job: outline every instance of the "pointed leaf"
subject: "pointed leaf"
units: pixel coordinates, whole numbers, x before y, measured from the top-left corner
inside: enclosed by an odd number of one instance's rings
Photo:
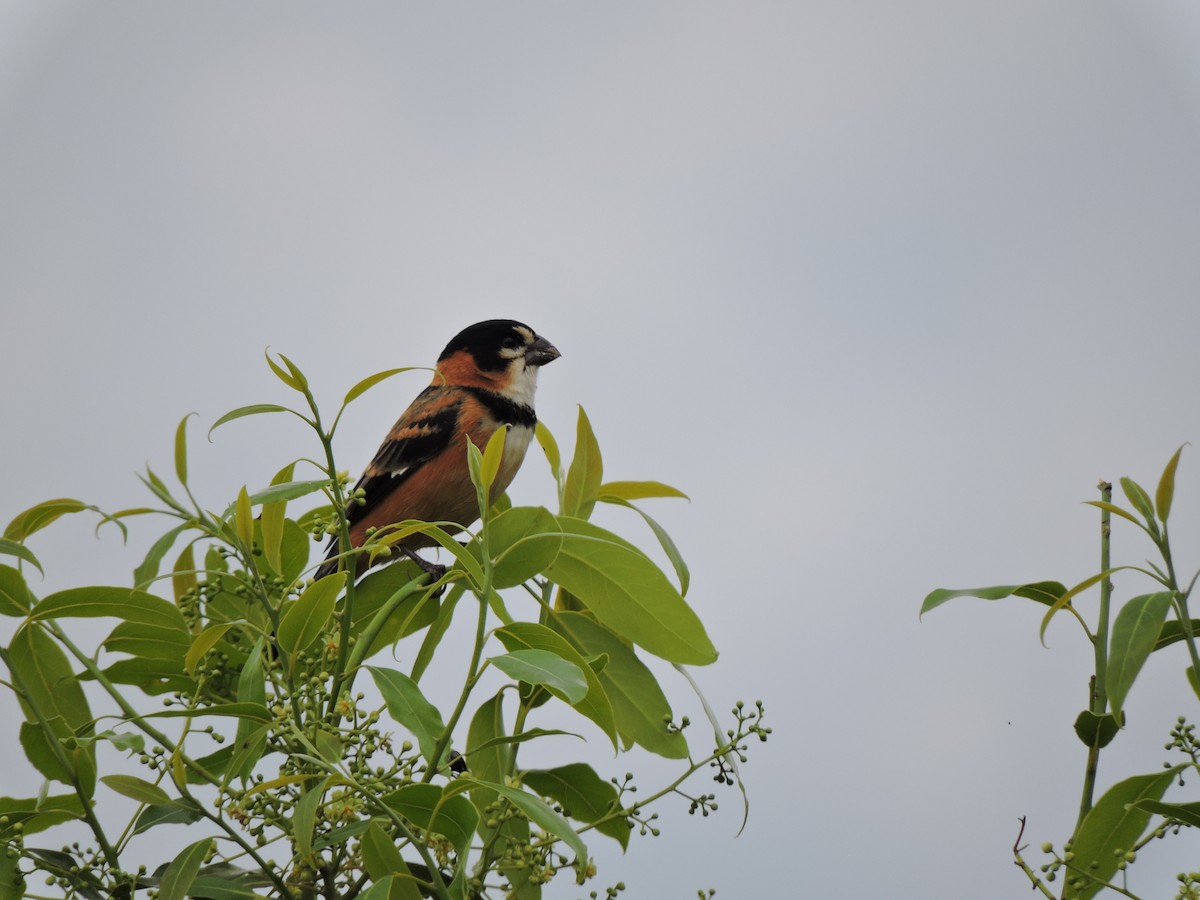
[[[929,593],[923,602],[920,613],[921,616],[951,599],[970,596],[988,600],[996,600],[1011,596],[1016,596],[1034,600],[1045,605],[1053,605],[1054,601],[1067,592],[1066,587],[1058,582],[1047,581],[1017,585],[1010,585],[964,589],[937,589]]]
[[[666,758],[679,759],[687,756],[687,742],[680,732],[668,732],[665,722],[673,719],[672,710],[654,675],[619,636],[584,614],[572,612],[558,612],[549,618],[549,626],[569,641],[580,653],[589,658],[604,656],[609,662],[595,674],[611,704],[617,730],[628,740]]]
[[[1159,519],[1165,523],[1168,518],[1171,508],[1174,493],[1176,470],[1184,444],[1178,448],[1166,466],[1161,476],[1156,492],[1155,504]]]
[[[1133,597],[1120,610],[1113,625],[1107,674],[1107,688],[1108,698],[1114,713],[1119,713],[1137,675],[1157,642],[1161,628],[1172,605],[1172,594],[1167,591]]]
[[[513,678],[527,683],[542,686],[573,706],[586,696],[588,687],[582,671],[575,665],[550,651],[537,649],[521,649],[504,655],[489,658],[489,662],[501,671]]]
[[[575,763],[551,769],[525,771],[521,779],[527,787],[556,802],[562,807],[564,815],[589,824],[599,822],[620,804],[617,791],[611,783],[600,778],[591,767],[583,763]],[[621,817],[606,820],[597,826],[597,830],[617,840],[623,849],[627,848],[632,827],[628,819]]]
[[[511,425],[506,425],[502,428],[497,428],[488,441],[482,455],[481,468],[481,484],[490,494],[490,489],[494,483],[500,467],[507,436],[511,429]]]
[[[548,427],[540,419],[535,426],[535,437],[541,447],[548,462],[552,473],[557,482],[561,482],[562,477],[561,466],[561,455],[556,441]]]
[[[17,569],[0,564],[0,615],[19,617],[24,617],[36,601],[23,576]]]
[[[1067,591],[1055,600],[1044,617],[1040,628],[1039,637],[1044,643],[1044,635],[1050,621],[1056,613],[1067,606],[1074,597],[1117,572],[1126,567],[1113,567],[1088,578]]]
[[[333,613],[337,598],[346,582],[346,572],[342,571],[314,582],[287,609],[280,621],[278,629],[279,646],[291,657],[310,646],[321,634]]]
[[[580,519],[560,517],[558,522],[563,529],[563,545],[554,562],[546,570],[546,576],[583,602],[605,625],[652,653],[671,662],[701,665],[713,662],[717,655],[700,619],[654,563],[615,535]]]
[[[317,813],[324,795],[328,778],[322,778],[304,792],[294,807],[292,823],[294,839],[297,853],[302,859],[311,860],[313,851],[312,845]]]
[[[581,405],[578,416],[575,453],[568,469],[563,491],[562,515],[585,519],[589,517],[598,497],[603,471],[603,464],[600,449],[586,413]]]
[[[1157,815],[1177,820],[1193,827],[1200,827],[1200,803],[1194,803],[1175,804],[1152,800],[1140,800],[1136,805],[1138,809]]]
[[[267,413],[287,412],[297,415],[292,409],[276,404],[252,404],[235,409],[225,414],[215,421],[208,431],[208,436],[211,440],[211,434],[220,426],[229,422],[243,417]]]
[[[389,715],[416,737],[422,754],[430,765],[435,764],[432,758],[438,740],[446,729],[439,711],[427,701],[415,682],[399,671],[368,666],[367,669],[371,674],[387,706]]]
[[[60,717],[72,731],[89,731],[93,719],[86,697],[68,659],[55,640],[40,627],[32,624],[26,624],[19,629],[10,642],[6,660],[14,681],[21,690],[18,699],[28,721],[38,721],[33,708],[46,718]],[[27,693],[34,707],[28,706],[24,698]]]
[[[1174,768],[1147,775],[1134,776],[1114,785],[1095,804],[1081,823],[1072,843],[1073,867],[1100,881],[1109,881],[1117,871],[1121,852],[1130,850],[1146,830],[1151,813],[1138,807],[1144,800],[1159,800],[1181,769]],[[1099,884],[1075,889],[1069,881],[1062,896],[1076,900],[1086,900],[1102,890]]]
[[[409,784],[382,798],[387,806],[403,815],[419,827],[446,836],[461,856],[466,852],[479,820],[479,814],[467,799],[461,796],[445,796],[442,788],[429,784]]]
[[[602,496],[601,500],[626,507],[638,513],[654,533],[660,545],[674,568],[680,583],[680,596],[686,596],[690,583],[690,571],[675,543],[663,527],[654,519],[634,504],[615,498],[606,498]]]
[[[1120,480],[1121,487],[1127,498],[1134,508],[1146,518],[1148,524],[1153,525],[1155,517],[1154,508],[1147,493],[1137,482],[1123,476]]]
[[[70,589],[52,594],[37,603],[30,614],[33,621],[50,619],[70,618],[116,617],[129,622],[187,632],[187,626],[183,616],[173,604],[156,596],[130,588],[97,586]]]
[[[614,481],[601,484],[598,490],[599,499],[603,501],[619,500],[628,501],[651,498],[675,498],[690,499],[685,493],[673,487],[657,481]]]
[[[196,413],[190,413],[182,419],[177,427],[175,438],[175,468],[177,477],[181,484],[186,485],[187,479],[186,420]]]
[[[469,776],[460,776],[456,783],[464,785],[473,784],[496,791],[508,800],[532,821],[546,832],[554,835],[564,842],[574,853],[578,864],[586,864],[589,855],[586,846],[578,834],[564,818],[538,797],[523,790],[505,785],[486,781]]]
[[[1109,502],[1092,500],[1083,502],[1087,505],[1090,505],[1125,519],[1131,522],[1146,531],[1146,526],[1133,515],[1121,507]]]
[[[35,567],[41,572],[43,571],[40,563],[34,554],[24,545],[5,538],[0,538],[0,555],[14,556],[29,563]]]
[[[514,622],[495,632],[497,638],[510,651],[526,648],[547,650],[575,665],[584,674],[587,690],[585,696],[573,705],[577,711],[591,720],[608,736],[615,750],[617,746],[617,731],[613,708],[598,675],[574,646],[565,638],[548,627],[532,622]]]
[[[193,527],[192,523],[186,522],[168,531],[155,541],[141,564],[135,569],[133,574],[134,584],[137,589],[142,590],[151,584],[158,575],[162,559],[171,548],[180,534]]]
[[[282,573],[281,548],[283,538],[287,501],[287,497],[277,500],[263,503],[261,514],[262,552],[267,562],[276,573]],[[270,482],[273,487],[291,482],[294,474],[295,463],[290,463],[279,471]]]
[[[162,877],[158,893],[159,900],[185,900],[202,864],[207,857],[213,840],[210,836],[185,848],[168,866]]]
[[[117,775],[102,776],[99,780],[115,792],[143,804],[152,805],[167,805],[173,802],[171,797],[159,786],[132,775]]]
[[[393,839],[388,836],[378,822],[371,822],[363,836],[360,848],[364,866],[373,881],[379,883],[395,874],[410,876],[409,867],[397,848]],[[386,900],[420,900],[421,896],[414,882],[408,877],[393,878],[393,884],[389,892],[383,895]]]
[[[185,656],[184,663],[185,670],[191,675],[194,671],[196,666],[207,653],[212,650],[234,623],[220,623],[207,628],[193,640]]]
[[[415,370],[430,370],[426,367],[398,367],[378,372],[356,383],[346,394],[343,401],[343,406],[347,405],[377,384],[397,374]]]
[[[489,548],[494,560],[493,587],[498,590],[519,585],[543,571],[556,557],[561,546],[561,530],[556,518],[545,507],[513,507],[495,516],[489,524]],[[480,545],[472,543],[471,549],[478,556]]]
[[[63,515],[74,513],[95,508],[74,499],[60,498],[42,502],[19,513],[4,530],[3,538],[13,541],[19,542],[45,527]]]
[[[254,523],[252,510],[246,486],[244,484],[239,492],[235,505],[234,523],[237,535],[243,546],[249,550],[253,545]]]
[[[279,354],[280,359],[284,361],[287,370],[277,364],[271,357],[268,350],[264,352],[264,356],[273,373],[286,385],[299,392],[303,392],[307,385],[306,379],[283,354]]]

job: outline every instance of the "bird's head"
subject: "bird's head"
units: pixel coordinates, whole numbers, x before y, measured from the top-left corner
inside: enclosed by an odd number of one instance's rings
[[[449,384],[481,386],[506,395],[515,401],[532,405],[538,368],[560,357],[559,350],[528,326],[513,320],[496,319],[484,321],[465,328],[448,343],[438,360],[437,371]]]

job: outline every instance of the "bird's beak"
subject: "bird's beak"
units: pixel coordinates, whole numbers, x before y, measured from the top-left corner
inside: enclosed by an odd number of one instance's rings
[[[544,365],[560,357],[560,352],[546,339],[539,336],[527,349],[525,353],[526,366],[536,367]]]

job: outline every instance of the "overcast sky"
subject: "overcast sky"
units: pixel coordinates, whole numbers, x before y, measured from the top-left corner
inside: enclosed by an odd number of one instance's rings
[[[631,898],[756,897],[1013,898],[1029,891],[1010,858],[1019,815],[1029,816],[1028,841],[1062,843],[1073,825],[1085,752],[1070,727],[1086,700],[1088,647],[1064,618],[1038,643],[1039,608],[964,600],[916,620],[929,589],[1085,577],[1096,571],[1095,481],[1129,474],[1151,485],[1177,445],[1200,439],[1195,392],[1200,379],[1200,7],[1191,0],[1072,0],[537,4],[78,3],[0,0],[0,411],[0,521],[40,499],[71,495],[113,510],[144,502],[134,472],[147,462],[169,473],[174,425],[190,410],[206,425],[235,405],[288,400],[261,360],[267,345],[299,362],[328,404],[364,375],[397,365],[431,365],[449,336],[478,318],[517,317],[552,340],[564,356],[541,375],[538,415],[569,445],[577,403],[588,409],[612,479],[659,478],[693,499],[650,503],[693,567],[692,601],[722,654],[698,679],[718,708],[762,697],[776,734],[743,769],[754,809],[741,838],[733,794],[714,820],[669,813],[663,836],[602,857],[597,890],[622,878]],[[193,444],[192,472],[210,507],[223,508],[244,482],[258,487],[295,454],[302,433],[279,420],[244,421]],[[1132,724],[1101,760],[1101,783],[1158,769],[1174,715],[1195,713],[1181,653],[1162,653],[1132,693]],[[50,571],[38,594],[83,583],[127,583],[152,534],[137,528],[127,550],[70,522],[33,541]],[[337,452],[357,473],[424,376],[381,385],[347,417]],[[1175,530],[1183,571],[1200,567],[1200,446],[1184,452]],[[1131,873],[1137,892],[1161,897],[1196,856],[1186,834],[1148,849]],[[545,466],[533,453],[510,492],[517,503],[550,502]],[[27,797],[34,782],[13,764],[0,773],[0,792]],[[1116,557],[1139,563],[1150,549],[1118,527]],[[664,673],[678,710],[700,718],[684,684]],[[605,522],[647,542],[635,519],[611,516]],[[1130,577],[1116,581],[1120,600],[1150,588]],[[599,756],[606,776],[644,764]],[[587,895],[563,882],[549,897]]]

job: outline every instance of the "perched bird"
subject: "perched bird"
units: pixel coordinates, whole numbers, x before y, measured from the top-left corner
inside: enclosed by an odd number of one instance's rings
[[[363,505],[353,503],[346,509],[352,547],[362,546],[368,530],[409,519],[452,522],[464,527],[478,518],[478,502],[469,472],[466,445],[468,437],[481,451],[498,428],[510,426],[492,493],[493,498],[505,490],[521,465],[537,424],[533,405],[538,369],[561,355],[556,348],[526,325],[512,320],[487,320],[464,329],[449,342],[439,358],[432,383],[422,391],[394,425],[357,484],[366,497]],[[335,537],[315,577],[320,578],[336,570],[342,547]],[[413,551],[436,543],[430,538],[419,533],[404,539],[397,548],[422,563]],[[358,557],[355,574],[360,574],[369,566],[365,555]]]

